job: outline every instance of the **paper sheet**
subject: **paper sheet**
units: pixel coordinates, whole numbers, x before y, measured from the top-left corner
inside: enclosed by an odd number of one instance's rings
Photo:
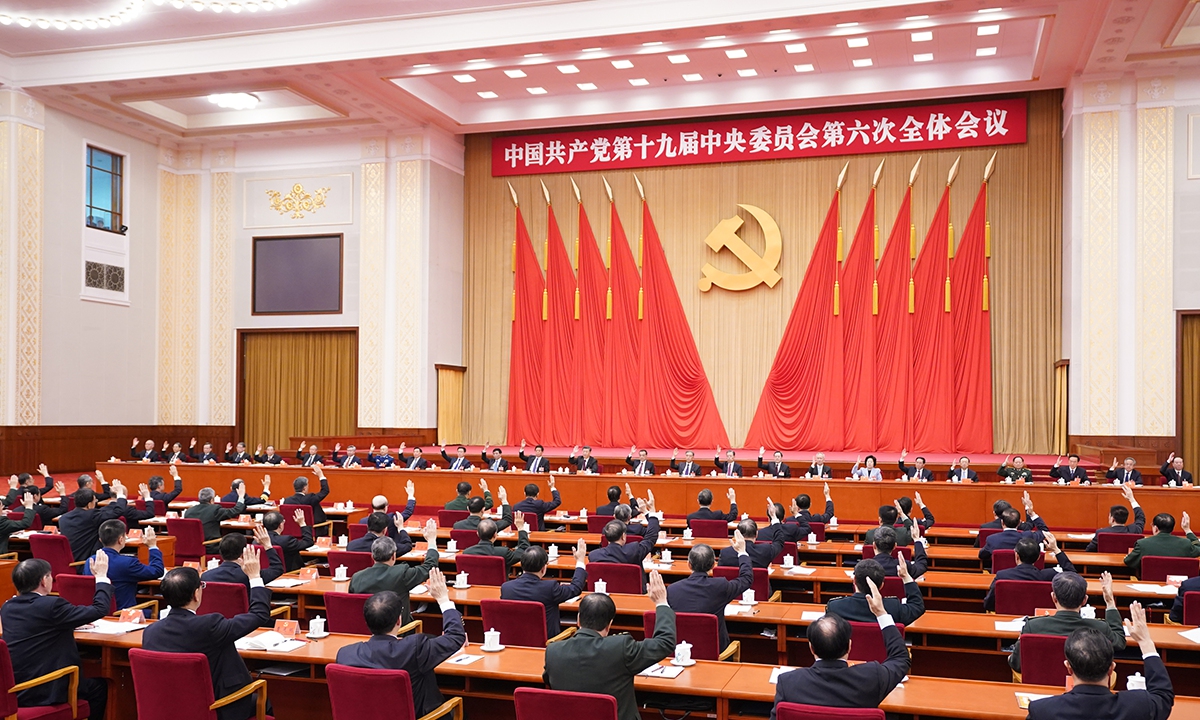
[[[1030,693],[1016,692],[1015,695],[1019,709],[1028,709],[1029,705],[1034,701],[1045,698],[1052,697],[1052,695],[1036,694]]]
[[[1022,618],[1010,621],[995,621],[995,630],[1001,632],[1015,632],[1019,633],[1023,628],[1025,622]]]
[[[854,575],[854,570],[850,569],[843,570],[847,576],[848,577],[853,577]]]
[[[815,573],[815,568],[803,567],[796,566],[786,571],[786,574],[791,575],[810,575]]]
[[[725,607],[724,612],[725,617],[750,614],[753,610],[753,606],[747,606],[731,604]]]
[[[484,655],[475,655],[461,654],[451,658],[446,661],[448,664],[459,665],[468,665],[477,661],[483,659]]]
[[[972,535],[979,535],[980,531],[978,530],[969,530],[969,534]]]
[[[825,613],[821,611],[803,611],[801,620],[804,621],[812,622],[824,617]]]
[[[135,631],[146,629],[146,624],[130,623],[123,623],[100,619],[91,624],[91,626],[80,628],[80,631],[103,635],[120,635]]]
[[[1167,596],[1174,596],[1178,594],[1178,588],[1168,585],[1163,585],[1144,583],[1132,583],[1127,586],[1139,592],[1152,593]]]
[[[286,653],[291,652],[304,646],[305,642],[301,640],[288,640],[268,648],[267,649],[268,652],[275,652]]]
[[[777,684],[779,676],[795,669],[794,667],[786,666],[782,666],[773,668],[772,673],[769,679],[769,684]]]
[[[1095,533],[1068,533],[1067,537],[1071,539],[1086,540],[1091,540],[1095,538]]]
[[[267,587],[283,589],[290,588],[305,584],[308,581],[297,578],[293,578],[281,577],[274,580],[267,584]]]
[[[249,636],[238,639],[235,643],[235,647],[239,650],[273,650],[291,643],[297,643],[296,646],[282,651],[287,652],[303,645],[301,641],[288,640],[280,633],[273,631],[268,631],[253,636]]]
[[[1179,635],[1195,643],[1200,644],[1200,628],[1196,628],[1186,631],[1180,631]]]
[[[410,590],[410,595],[418,595],[427,594],[428,590],[427,586],[423,584],[416,586]]]
[[[681,666],[667,665],[660,665],[656,664],[649,667],[638,674],[642,676],[669,679],[673,679],[679,676],[683,672],[685,668]]]

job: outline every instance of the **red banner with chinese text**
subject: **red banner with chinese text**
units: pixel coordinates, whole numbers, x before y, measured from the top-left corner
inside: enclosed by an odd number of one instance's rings
[[[502,136],[492,139],[492,176],[506,176],[766,160],[1020,144],[1027,141],[1027,101],[1025,97],[881,108],[866,107],[836,112],[705,120],[670,124],[589,128],[559,132]]]

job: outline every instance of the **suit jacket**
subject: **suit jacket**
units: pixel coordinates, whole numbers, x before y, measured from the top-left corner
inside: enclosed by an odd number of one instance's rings
[[[1130,533],[1140,535],[1144,533],[1144,528],[1146,520],[1145,514],[1142,508],[1139,506],[1133,508],[1134,516],[1134,522],[1127,525],[1119,525],[1096,529],[1097,536],[1101,533]],[[1094,537],[1089,543],[1086,548],[1087,552],[1098,552],[1098,537]]]
[[[379,455],[368,452],[367,459],[376,469],[381,469],[393,467],[396,463],[390,454],[381,454]]]
[[[136,594],[138,582],[160,579],[165,573],[162,552],[157,548],[149,549],[149,565],[141,563],[137,555],[128,555],[122,554],[111,548],[102,548],[109,559],[108,577],[113,588],[118,611],[137,604]],[[85,564],[82,568],[82,575],[92,575],[90,564]]]
[[[631,456],[627,456],[625,460],[626,464],[633,468],[635,475],[655,475],[655,467],[654,463],[648,460],[643,461],[642,459],[634,460]]]
[[[1045,540],[1042,533],[1048,530],[1043,520],[1039,517],[1033,518],[1035,529],[1031,530],[1003,530],[988,537],[978,555],[985,568],[991,569],[991,557],[994,552],[1001,551],[1012,551],[1020,540],[1024,538],[1030,538],[1040,544]]]
[[[1132,482],[1139,486],[1143,484],[1141,473],[1136,468],[1127,474],[1124,468],[1120,467],[1115,470],[1110,470],[1106,472],[1106,479],[1111,480],[1118,480],[1122,483],[1127,482]]]
[[[774,477],[787,478],[791,478],[791,472],[790,467],[787,463],[773,461],[765,464],[762,457],[758,457],[758,464],[759,469]]]
[[[1200,557],[1200,542],[1195,534],[1189,532],[1185,538],[1161,533],[1138,540],[1131,552],[1124,558],[1124,563],[1136,574],[1140,573],[1141,558],[1147,556],[1184,557]]]
[[[258,454],[254,455],[254,462],[261,464],[267,464],[278,465],[283,464],[284,460],[278,453],[269,455],[265,454]]]
[[[582,472],[589,471],[593,473],[600,473],[598,461],[595,457],[581,457],[569,456],[569,462],[576,470],[576,472]]]
[[[447,468],[453,470],[467,470],[473,467],[473,463],[465,456],[461,459],[456,457],[452,459],[443,449],[440,454],[447,464]]]
[[[221,460],[216,453],[211,452],[198,454],[190,451],[189,452],[194,462],[204,463],[209,461],[218,462]]]
[[[259,496],[253,496],[247,492],[244,498],[243,505],[247,507],[266,504],[270,502],[269,497]],[[236,491],[232,490],[220,498],[220,502],[225,503],[236,503],[239,499]]]
[[[487,452],[481,453],[481,457],[487,469],[498,472],[505,472],[509,470],[510,466],[509,462],[501,457],[502,458],[489,458]]]
[[[785,534],[785,526],[779,522],[760,529],[753,542],[747,537],[746,553],[750,558],[752,566],[756,568],[768,568],[778,554],[782,551]],[[732,546],[726,546],[720,550],[719,555],[718,565],[731,567],[739,565],[738,554]]]
[[[427,459],[423,457],[419,458],[415,458],[415,455],[406,458],[402,453],[399,456],[400,465],[407,469],[424,470],[428,468],[429,464]]]
[[[402,600],[402,619],[404,625],[412,621],[409,596],[411,589],[427,581],[431,568],[438,567],[438,551],[432,548],[427,551],[423,564],[415,567],[400,563],[390,565],[379,563],[358,572],[350,578],[349,593],[373,594],[385,590],[396,592]]]
[[[984,599],[984,611],[992,611],[995,607],[995,589],[997,581],[1002,580],[1036,581],[1051,582],[1060,571],[1054,567],[1048,567],[1040,570],[1033,564],[1020,563],[1015,566],[1001,570],[995,574],[989,590]],[[1056,557],[1058,565],[1062,572],[1076,572],[1076,568],[1070,561],[1065,553],[1060,550]]]
[[[240,464],[244,462],[253,462],[253,457],[252,453],[243,451],[241,452],[229,452],[225,454],[225,463]]]
[[[910,530],[912,521],[911,518],[898,525],[892,526],[896,534],[896,544],[902,546],[908,546],[913,545],[912,535]],[[877,528],[872,528],[865,533],[864,540],[864,544],[872,544],[874,539]]]
[[[683,476],[696,476],[700,474],[700,466],[694,461],[685,461],[681,464],[672,459],[670,463],[670,468]]]
[[[12,520],[8,519],[7,515],[0,515],[0,553],[7,552],[9,536],[14,532],[27,529],[31,526],[37,513],[33,508],[25,509],[22,506],[23,516],[21,520]]]
[[[918,542],[912,544],[912,560],[908,562],[908,570],[911,577],[918,578],[926,572],[928,567],[928,558],[923,543]],[[894,555],[877,554],[873,557],[883,568],[886,576],[899,577],[898,567],[900,563]]]
[[[598,506],[594,512],[595,515],[599,515],[611,517],[615,515],[615,509],[623,502],[619,501],[610,502],[604,505]],[[628,503],[633,512],[632,518],[641,515],[637,509],[636,499],[630,496]]]
[[[15,683],[21,683],[65,667],[81,664],[81,659],[73,633],[76,628],[106,616],[109,612],[113,587],[108,583],[97,583],[92,604],[88,606],[76,606],[59,596],[45,596],[32,592],[21,594],[9,599],[0,610],[0,618],[4,631],[3,637],[10,652]],[[21,708],[67,703],[68,678],[61,679],[23,691],[17,695]]]
[[[918,481],[930,481],[934,478],[931,470],[927,468],[922,468],[918,470],[915,466],[911,467],[906,465],[902,460],[898,462],[899,469],[903,474]]]
[[[181,450],[180,452],[163,453],[164,462],[171,463],[177,462],[182,463],[190,462],[190,453]]]
[[[1001,519],[997,518],[989,522],[980,525],[980,529],[1002,529],[1002,524]],[[1034,523],[1028,520],[1028,515],[1027,519],[1019,524],[1017,529],[1021,531],[1029,531],[1035,528]],[[980,547],[980,537],[977,536],[974,543],[974,547]]]
[[[152,500],[162,501],[164,504],[168,504],[176,499],[182,493],[182,479],[174,478],[173,489],[169,492],[164,492],[160,490],[151,491],[150,495]]]
[[[718,474],[729,477],[743,477],[743,469],[741,465],[734,461],[728,462],[722,461],[719,457],[714,459],[715,464],[718,470]]]
[[[306,525],[301,530],[301,537],[297,538],[289,535],[283,535],[276,533],[269,533],[272,545],[277,551],[282,552],[286,571],[290,572],[298,569],[304,565],[300,552],[311,547],[314,543],[312,527]]]
[[[312,454],[304,453],[302,450],[297,452],[296,456],[298,460],[300,460],[302,466],[307,467],[315,465],[319,465],[323,463],[323,457],[319,454]]]
[[[458,530],[469,530],[476,531],[480,523],[483,518],[476,515],[468,515],[468,517],[454,523],[453,529]],[[503,530],[513,525],[513,519],[512,508],[507,504],[501,506],[501,518],[495,521],[497,525],[497,530]]]
[[[465,555],[482,555],[498,557],[502,557],[505,561],[506,570],[511,568],[520,561],[524,552],[529,546],[528,532],[522,531],[518,534],[518,544],[514,549],[501,545],[496,545],[494,541],[486,541],[482,540],[462,551]]]
[[[804,528],[802,537],[806,539],[809,532],[810,532],[809,525],[812,522],[828,523],[835,515],[834,503],[828,499],[825,503],[825,512],[822,514],[813,514],[810,509],[803,509],[793,517],[785,519],[785,523],[796,523]]]
[[[356,455],[352,456],[335,450],[331,456],[331,462],[338,467],[346,468],[351,467],[361,466],[362,462],[360,457]]]
[[[444,504],[444,509],[453,510],[464,511],[468,510],[468,506],[469,496],[458,496]],[[493,499],[490,491],[485,491],[483,495],[485,503],[485,509],[489,509],[493,507]]]
[[[443,701],[434,672],[436,667],[459,651],[467,640],[461,615],[457,609],[450,607],[442,613],[442,635],[435,636],[418,633],[401,638],[389,634],[372,636],[369,640],[345,646],[338,650],[336,660],[338,664],[362,668],[404,670],[409,674],[416,717],[421,717],[437,708]]]
[[[1082,467],[1077,467],[1073,470],[1068,466],[1051,467],[1049,474],[1051,479],[1061,479],[1068,483],[1077,480],[1085,484],[1090,484],[1091,480],[1090,476],[1087,470]]]
[[[948,474],[947,480],[952,482],[956,481],[978,483],[978,476],[975,470],[968,469],[966,472],[966,477],[964,478],[961,468],[953,468]]]
[[[1164,720],[1170,716],[1174,698],[1171,682],[1161,658],[1156,655],[1144,659],[1147,690],[1112,692],[1106,687],[1091,685],[1077,685],[1069,691],[1058,696],[1036,700],[1028,708],[1028,720],[1093,720],[1099,718],[1107,720]]]
[[[96,553],[101,546],[97,530],[104,521],[121,517],[126,509],[126,499],[119,499],[108,505],[91,510],[78,507],[60,516],[58,520],[59,531],[69,539],[74,561],[84,560]]]
[[[327,478],[320,478],[320,490],[316,493],[295,493],[282,501],[282,505],[309,505],[312,509],[314,525],[326,522],[327,518],[321,506],[321,502],[327,497],[330,491]]]
[[[346,552],[371,552],[371,547],[375,540],[379,539],[382,535],[378,535],[369,532],[354,540],[349,541],[346,548]],[[399,551],[399,546],[397,546],[397,556],[404,554]],[[409,549],[411,551],[411,542]]]
[[[816,660],[811,667],[796,669],[778,676],[775,700],[776,706],[781,702],[813,703],[829,707],[850,708],[876,708],[902,680],[908,672],[910,660],[903,638],[895,625],[889,625],[881,630],[888,657],[882,664],[874,661],[850,665],[844,660]],[[775,720],[775,709],[772,707],[771,720]],[[872,613],[870,622],[878,622]]]
[[[591,629],[580,629],[572,638],[549,645],[546,649],[543,679],[554,690],[597,693],[613,696],[617,701],[617,720],[640,720],[633,680],[639,672],[673,654],[675,645],[675,612],[669,607],[661,605],[656,608],[656,619],[653,635],[640,642],[625,634],[611,634],[605,637]]]
[[[924,612],[923,597],[916,581],[904,584],[905,600],[904,604],[898,598],[884,597],[884,608],[898,624],[909,625],[921,617]],[[839,615],[849,621],[860,622],[873,622],[876,618],[870,610],[865,595],[856,591],[853,595],[833,599],[827,603],[826,612]]]
[[[193,506],[185,511],[184,517],[190,519],[200,519],[203,525],[205,540],[219,539],[223,533],[220,525],[222,521],[235,518],[244,511],[246,505],[242,502],[238,502],[231,508],[225,508],[216,503],[204,503]]]
[[[667,587],[668,602],[674,611],[681,612],[710,614],[717,618],[719,637],[719,648],[723,651],[729,644],[729,637],[724,616],[724,609],[726,605],[740,597],[744,591],[751,588],[754,577],[750,558],[746,553],[738,556],[739,575],[733,582],[723,577],[715,577],[705,573],[693,572],[689,577],[670,583]]]
[[[551,491],[552,497],[552,501],[549,502],[536,498],[527,497],[517,503],[512,509],[516,512],[531,513],[537,516],[537,521],[536,525],[538,531],[545,531],[545,526],[544,515],[557,509],[561,504],[561,497],[559,491],[556,489]]]
[[[729,512],[725,513],[711,509],[711,507],[702,507],[686,516],[689,522],[696,519],[703,520],[722,520],[728,522],[736,521],[739,517],[739,515],[736,503],[731,503]]]
[[[1183,606],[1185,594],[1189,592],[1200,592],[1200,577],[1194,577],[1183,582],[1180,587],[1169,615],[1170,619],[1174,622],[1179,624],[1183,624]]]
[[[1192,474],[1186,470],[1177,473],[1170,463],[1164,463],[1160,469],[1160,474],[1167,479],[1168,483],[1177,486],[1185,482],[1189,483],[1193,482]]]
[[[394,518],[394,514],[388,513],[386,507],[382,510],[377,510],[373,509],[373,512],[383,512],[388,518],[388,525],[386,531],[387,536],[400,543],[402,539],[410,544],[411,550],[411,539],[406,532],[397,526]],[[415,500],[409,500],[401,512],[401,516],[403,520],[407,520],[414,514],[416,505]],[[359,524],[367,524],[369,519],[369,515],[360,519]]]
[[[246,587],[249,598],[250,589],[250,580],[238,562],[224,561],[214,569],[205,571],[200,578],[206,582],[238,583]],[[281,576],[284,571],[284,565],[280,556],[280,548],[273,547],[265,555],[268,565],[262,568],[260,574],[264,584],[271,582]]]
[[[640,566],[645,557],[652,553],[659,534],[659,522],[657,517],[651,516],[648,521],[645,536],[635,543],[627,542],[623,545],[612,543],[591,551],[588,556],[589,562],[601,562],[635,564]]]
[[[811,463],[806,471],[806,475],[818,478],[832,478],[832,467],[824,464],[820,466]]]
[[[142,647],[148,650],[164,652],[203,653],[208,659],[215,698],[220,699],[252,682],[252,677],[234,645],[235,641],[249,634],[270,620],[270,590],[264,587],[251,588],[249,599],[249,612],[228,619],[217,613],[198,615],[188,610],[174,609],[164,618],[148,626],[143,632]],[[218,720],[244,720],[254,714],[255,696],[249,696],[217,710]]]
[[[526,463],[526,472],[549,472],[549,461],[544,457],[539,457],[535,455],[527,456],[522,450],[519,454],[519,458]]]
[[[1087,627],[1100,631],[1112,642],[1114,651],[1124,650],[1127,643],[1119,610],[1106,608],[1104,620],[1082,618],[1078,610],[1060,610],[1052,615],[1029,618],[1021,630],[1021,634],[1040,634],[1067,637],[1078,628]],[[1009,659],[1009,666],[1017,672],[1021,672],[1020,643],[1017,642]]]
[[[162,462],[163,458],[161,454],[158,450],[153,450],[149,451],[135,447],[131,449],[131,457],[139,461],[147,459],[151,462]]]
[[[548,640],[561,632],[559,605],[564,602],[580,595],[586,590],[587,576],[585,568],[577,567],[570,583],[563,583],[553,580],[545,580],[532,573],[525,573],[512,580],[505,582],[501,587],[501,599],[539,602],[545,606]]]

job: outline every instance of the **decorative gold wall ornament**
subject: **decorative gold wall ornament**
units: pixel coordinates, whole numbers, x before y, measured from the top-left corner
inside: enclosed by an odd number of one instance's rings
[[[325,207],[326,196],[330,191],[329,187],[321,188],[311,194],[305,191],[301,183],[295,183],[287,196],[275,190],[267,190],[266,194],[270,197],[270,207],[282,215],[290,213],[293,219],[301,219],[305,217],[305,212],[314,213],[319,209]]]
[[[762,228],[766,242],[765,251],[762,256],[754,252],[737,233],[744,221],[741,217],[735,216],[722,220],[706,238],[705,242],[715,253],[726,247],[750,270],[739,274],[727,273],[706,262],[702,269],[703,278],[697,283],[701,292],[708,292],[714,285],[732,291],[741,291],[753,288],[763,283],[773,288],[782,277],[776,270],[781,257],[782,241],[779,227],[770,214],[756,206],[740,204],[738,206],[752,215]]]

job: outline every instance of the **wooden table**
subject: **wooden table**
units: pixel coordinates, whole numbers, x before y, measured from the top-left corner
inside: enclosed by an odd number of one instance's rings
[[[175,538],[167,535],[157,535],[157,545],[163,556],[164,567],[169,568],[175,566]],[[28,552],[29,542],[28,538],[37,532],[33,531],[21,531],[12,534],[9,539],[10,549],[21,553]],[[129,539],[126,547],[136,549],[140,561],[144,564],[149,564],[149,549],[141,539]]]

